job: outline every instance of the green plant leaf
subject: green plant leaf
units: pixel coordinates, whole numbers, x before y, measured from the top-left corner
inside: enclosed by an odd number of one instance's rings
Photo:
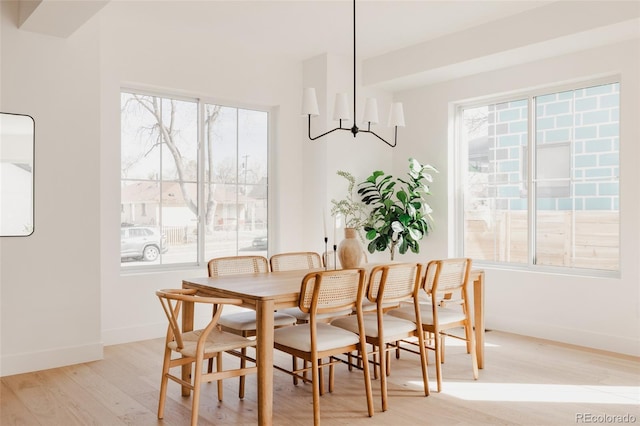
[[[418,229],[413,228],[409,228],[409,234],[413,240],[418,241],[422,239],[423,235]]]
[[[415,206],[416,203],[411,203],[407,205],[407,212],[410,217],[416,217],[416,211],[417,213]]]
[[[429,172],[436,170],[431,166],[422,164],[414,158],[410,158],[408,172],[405,177],[396,178],[381,171],[376,171],[365,181],[359,184],[358,194],[362,197],[363,203],[371,207],[369,219],[365,227],[366,237],[370,242],[367,247],[370,252],[390,250],[397,246],[398,252],[403,253],[409,251],[418,252],[420,242],[430,230],[431,213],[431,207],[426,203],[425,196],[429,194],[429,188],[426,182],[433,180]]]

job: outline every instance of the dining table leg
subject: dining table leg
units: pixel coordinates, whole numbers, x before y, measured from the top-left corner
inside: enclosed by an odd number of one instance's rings
[[[273,374],[274,370],[273,366],[274,336],[274,304],[273,300],[262,300],[257,302],[256,307],[256,329],[257,373],[258,424],[262,426],[271,426],[273,423]]]
[[[484,271],[479,271],[473,282],[474,315],[476,353],[478,368],[483,369],[484,365],[485,328],[484,309]]]

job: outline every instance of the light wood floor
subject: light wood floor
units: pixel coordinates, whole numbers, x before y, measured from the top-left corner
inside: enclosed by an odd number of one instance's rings
[[[321,416],[324,425],[446,425],[450,424],[523,425],[566,425],[587,423],[588,416],[607,415],[610,423],[615,423],[615,416],[627,416],[627,423],[640,423],[640,359],[577,348],[500,332],[487,332],[486,363],[477,382],[472,380],[471,363],[462,346],[448,342],[442,394],[435,392],[435,374],[432,357],[429,369],[432,393],[428,398],[420,393],[420,369],[416,356],[404,353],[400,360],[393,360],[389,386],[390,410],[380,413],[379,382],[373,382],[376,412],[372,418],[367,417],[361,372],[348,372],[346,366],[337,369],[336,390],[321,397]],[[170,383],[165,419],[160,422],[156,417],[163,340],[156,340],[105,347],[105,360],[44,371],[1,378],[0,425],[178,425],[189,424],[190,398],[181,398],[178,384]],[[201,425],[255,425],[257,421],[254,375],[248,379],[247,397],[241,402],[237,397],[237,379],[225,380],[225,401],[218,403],[214,384],[204,384],[199,421]],[[311,385],[293,385],[289,376],[276,371],[274,394],[274,425],[309,425],[312,421]],[[289,367],[290,358],[276,353],[276,363]],[[619,417],[617,423],[625,423]]]

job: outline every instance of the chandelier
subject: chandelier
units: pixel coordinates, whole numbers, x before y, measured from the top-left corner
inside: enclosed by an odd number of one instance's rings
[[[358,133],[368,133],[373,135],[384,142],[391,147],[395,147],[397,143],[397,128],[405,126],[402,102],[392,103],[390,110],[388,124],[389,127],[394,127],[394,138],[392,144],[380,136],[371,129],[371,124],[378,124],[378,117],[377,102],[375,98],[367,98],[365,104],[363,119],[366,129],[358,128],[356,124],[356,26],[356,1],[353,0],[353,119],[354,123],[351,128],[343,127],[343,121],[351,119],[349,112],[347,94],[345,93],[340,93],[336,95],[333,119],[339,121],[339,126],[333,129],[314,137],[311,134],[311,116],[319,116],[319,111],[315,88],[305,88],[303,92],[302,114],[308,116],[308,138],[313,141],[338,130],[350,131],[355,138]]]

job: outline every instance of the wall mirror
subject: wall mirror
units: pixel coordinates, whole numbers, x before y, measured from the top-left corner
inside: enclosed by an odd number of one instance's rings
[[[0,236],[27,236],[32,234],[34,229],[34,144],[35,124],[33,118],[27,115],[6,113],[0,113]]]

